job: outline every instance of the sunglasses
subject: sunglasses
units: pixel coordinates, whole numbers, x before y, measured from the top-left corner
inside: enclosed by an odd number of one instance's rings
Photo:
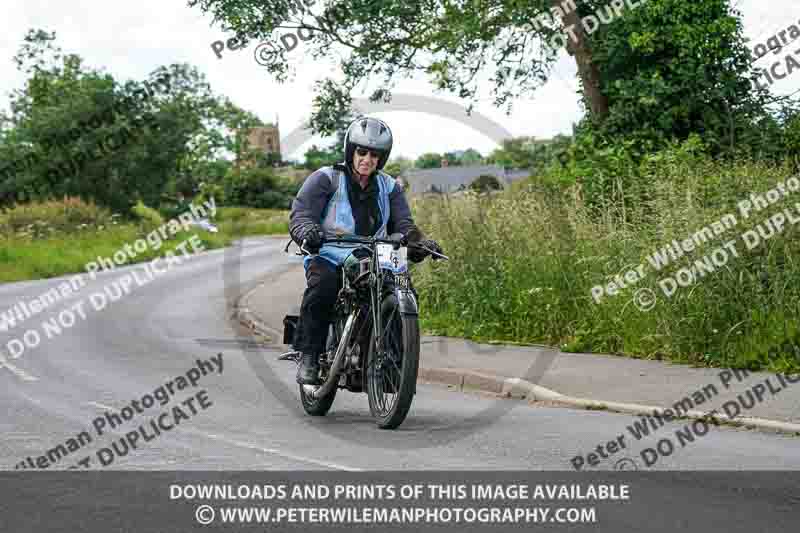
[[[373,158],[376,159],[380,159],[383,153],[363,148],[360,147],[356,149],[357,156],[364,157],[368,154]]]

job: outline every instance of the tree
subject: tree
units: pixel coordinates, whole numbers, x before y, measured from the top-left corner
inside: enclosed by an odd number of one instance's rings
[[[504,139],[500,148],[494,150],[490,155],[488,159],[492,163],[506,168],[529,169],[533,167],[535,163],[533,148],[534,138],[527,136],[522,136],[509,139]]]
[[[414,166],[414,162],[408,158],[400,156],[399,157],[391,158],[384,167],[384,171],[393,177],[397,177],[401,174],[406,170],[411,168]]]
[[[10,113],[1,119],[3,134],[0,138],[0,203],[78,195],[121,212],[128,212],[139,198],[147,205],[157,206],[167,189],[196,189],[195,171],[214,159],[216,150],[232,146],[232,137],[218,131],[217,126],[255,122],[257,118],[240,110],[225,100],[214,97],[202,76],[193,68],[180,64],[157,68],[145,82],[118,82],[109,74],[85,67],[81,58],[74,54],[64,54],[55,43],[56,35],[42,30],[29,30],[15,59],[19,70],[29,75],[24,88],[11,94]]]
[[[277,41],[271,35],[277,27],[314,30],[302,49],[318,58],[343,51],[342,80],[325,79],[317,83],[311,126],[322,134],[335,131],[335,120],[350,106],[352,90],[363,80],[374,80],[378,87],[369,96],[374,101],[391,99],[391,89],[399,79],[424,72],[436,87],[475,103],[481,79],[491,78],[495,105],[510,107],[513,98],[532,93],[545,82],[562,46],[574,57],[582,87],[582,97],[588,113],[586,127],[598,128],[610,123],[600,134],[625,135],[647,129],[647,141],[662,142],[664,133],[675,131],[679,138],[686,138],[689,131],[704,134],[711,125],[718,144],[732,140],[763,117],[762,91],[747,94],[756,75],[751,70],[752,60],[744,43],[739,13],[730,8],[730,0],[650,0],[632,5],[621,0],[413,0],[406,2],[384,2],[377,0],[336,0],[299,10],[293,0],[190,0],[190,6],[197,6],[234,30],[238,40]],[[261,62],[280,80],[285,80],[291,67],[284,50],[279,46]],[[478,75],[488,69],[491,76]]]
[[[316,170],[322,167],[330,166],[343,160],[342,153],[331,148],[323,149],[313,144],[306,152],[304,156],[305,161],[304,168],[311,170]]]
[[[128,211],[139,197],[149,205],[157,204],[169,173],[175,168],[179,154],[178,147],[184,136],[169,124],[178,108],[163,111],[155,104],[169,92],[160,84],[147,86],[133,82],[118,84],[110,75],[84,67],[82,58],[73,54],[64,55],[55,42],[55,33],[30,29],[15,59],[19,70],[29,75],[24,88],[11,94],[10,114],[3,119],[6,131],[0,151],[0,161],[9,163],[0,174],[0,199],[6,203],[19,200],[38,199],[68,195],[90,199],[115,210]],[[162,127],[178,135],[171,138],[163,138]],[[157,142],[162,149],[152,149]]]
[[[313,32],[302,48],[317,57],[332,55],[336,51],[348,51],[342,63],[343,80],[325,79],[317,85],[316,111],[311,120],[314,130],[324,133],[335,131],[334,118],[351,105],[350,91],[362,80],[383,76],[383,80],[370,97],[375,101],[390,97],[390,87],[399,79],[421,72],[426,73],[437,87],[473,101],[478,99],[479,71],[493,69],[493,95],[497,104],[502,105],[519,95],[531,93],[547,80],[549,70],[556,60],[561,47],[551,47],[547,44],[562,31],[561,24],[574,22],[576,2],[572,0],[536,0],[501,2],[494,0],[413,0],[409,2],[385,2],[377,0],[335,1],[301,10],[293,0],[190,0],[189,5],[210,13],[235,33],[235,38],[245,44],[252,40],[271,42],[277,46],[260,58],[260,63],[281,82],[287,79],[292,67],[276,36],[275,29],[295,29]],[[579,64],[592,65],[588,47],[579,43],[575,49]],[[545,22],[531,26],[530,21],[548,13]],[[592,96],[603,97],[598,91],[586,91]],[[578,69],[582,77],[589,71],[582,67]],[[591,104],[590,110],[603,108]]]
[[[599,69],[594,60],[589,39],[586,34],[582,20],[578,14],[579,9],[575,2],[564,2],[560,0],[551,0],[551,11],[554,15],[560,15],[561,23],[565,29],[569,28],[569,38],[565,39],[566,47],[569,54],[574,56],[578,69],[578,73],[582,83],[584,100],[595,121],[602,122],[607,116],[609,112],[609,102],[608,98],[601,88],[601,77]],[[586,3],[581,3],[580,7],[584,9]]]
[[[267,167],[248,167],[244,168],[232,168],[226,176],[224,182],[224,195],[226,204],[259,208],[285,208],[290,198],[296,194],[299,186],[289,180],[281,179],[276,173],[275,169]]]
[[[465,166],[469,166],[478,165],[482,164],[484,159],[482,155],[476,150],[472,148],[468,148],[464,152],[460,158],[461,165]]]
[[[457,156],[455,152],[446,152],[442,158],[447,162],[448,166],[461,166],[461,159]]]
[[[693,133],[699,133],[716,152],[724,149],[734,153],[758,143],[764,129],[756,125],[766,114],[768,93],[753,83],[758,73],[753,71],[751,54],[745,44],[740,13],[731,8],[729,0],[652,0],[609,24],[600,26],[592,35],[593,61],[600,73],[600,87],[611,103],[608,117],[599,131],[610,136],[634,138],[641,147],[648,151],[663,146],[671,139],[685,140]],[[590,2],[587,8],[598,3]]]
[[[551,139],[537,139],[525,136],[504,140],[500,148],[494,150],[487,159],[487,162],[509,168],[524,169],[538,172],[563,159],[572,143],[572,136],[558,135]]]
[[[334,126],[335,136],[335,140],[334,144],[326,149],[314,145],[305,153],[305,162],[304,167],[308,169],[315,170],[323,166],[330,166],[344,161],[345,145],[345,139],[347,128],[357,116],[361,116],[358,110],[349,108],[340,115],[330,118]]]
[[[426,153],[419,156],[415,162],[415,167],[422,169],[435,168],[440,168],[441,166],[442,156],[437,153]]]

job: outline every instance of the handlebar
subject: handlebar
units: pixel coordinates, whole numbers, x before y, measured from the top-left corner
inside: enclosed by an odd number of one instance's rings
[[[323,238],[321,240],[321,244],[331,243],[354,244],[359,244],[373,246],[377,244],[391,244],[397,246],[403,245],[408,247],[421,249],[424,250],[434,257],[449,260],[450,258],[444,255],[429,249],[415,242],[407,242],[406,237],[396,238],[352,237]],[[305,248],[306,241],[305,238],[299,247],[300,251],[295,254],[299,256],[314,255]],[[290,245],[293,241],[290,240],[285,249],[287,253]]]

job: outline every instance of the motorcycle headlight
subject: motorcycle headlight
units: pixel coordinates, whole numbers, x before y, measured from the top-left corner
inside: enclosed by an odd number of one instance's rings
[[[349,282],[352,283],[362,274],[369,271],[370,267],[371,255],[368,250],[362,249],[356,249],[346,258],[343,267],[346,276]]]

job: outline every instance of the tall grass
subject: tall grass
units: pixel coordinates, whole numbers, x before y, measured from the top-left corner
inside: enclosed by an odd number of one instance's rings
[[[477,339],[552,344],[569,351],[603,352],[708,365],[781,371],[800,368],[800,285],[800,245],[797,228],[788,224],[784,231],[749,252],[739,236],[777,212],[800,203],[800,191],[743,220],[736,206],[752,192],[765,191],[792,175],[789,167],[751,163],[723,164],[703,159],[664,158],[650,159],[641,169],[640,191],[616,184],[600,209],[587,208],[579,185],[569,188],[522,188],[510,193],[485,196],[467,195],[459,199],[431,198],[414,200],[416,222],[441,244],[453,261],[442,263],[427,263],[415,273],[424,312],[423,325],[436,333]],[[658,272],[646,257],[674,239],[682,241],[726,213],[734,214],[739,224]],[[687,267],[733,238],[741,257],[731,257],[725,266],[666,297],[657,282],[682,267]],[[591,295],[592,287],[612,281],[613,277],[644,263],[645,278],[596,304]],[[654,308],[642,311],[633,300],[637,289],[651,289],[658,299]]]

